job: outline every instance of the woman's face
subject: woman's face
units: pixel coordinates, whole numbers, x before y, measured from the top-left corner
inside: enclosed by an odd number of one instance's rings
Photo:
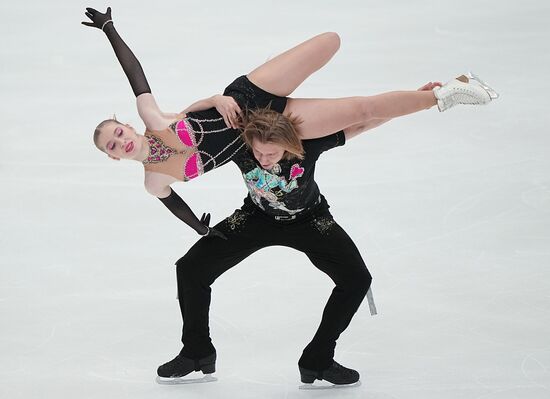
[[[263,143],[256,139],[253,139],[252,144],[252,150],[255,157],[262,167],[264,169],[270,170],[277,163],[282,159],[285,153],[285,149],[281,145],[277,144],[271,142]]]
[[[112,158],[117,160],[124,159],[133,159],[138,155],[141,149],[142,143],[134,128],[129,125],[125,125],[113,121],[105,124],[102,128],[97,141],[98,147],[106,153]]]

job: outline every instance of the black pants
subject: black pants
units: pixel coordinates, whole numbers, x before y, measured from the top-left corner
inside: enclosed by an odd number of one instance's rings
[[[209,335],[209,308],[211,297],[211,284],[223,273],[259,249],[275,245],[287,246],[305,253],[315,266],[330,277],[336,285],[331,294],[325,307],[319,328],[310,343],[305,348],[298,364],[308,369],[323,370],[332,364],[337,339],[347,327],[369,289],[372,278],[357,248],[349,236],[333,219],[323,198],[321,204],[307,215],[291,221],[277,221],[262,213],[255,207],[246,205],[215,226],[227,236],[228,240],[216,238],[201,238],[177,263],[177,278],[180,307],[184,323],[182,341],[184,345],[182,352],[184,356],[197,359],[209,355],[215,351]]]

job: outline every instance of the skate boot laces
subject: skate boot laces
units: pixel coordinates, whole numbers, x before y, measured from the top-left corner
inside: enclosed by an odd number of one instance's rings
[[[486,104],[499,97],[499,94],[472,72],[468,72],[467,74],[459,76],[442,86],[434,89],[434,94],[438,101],[438,107],[441,112],[459,104],[472,105],[481,105]]]

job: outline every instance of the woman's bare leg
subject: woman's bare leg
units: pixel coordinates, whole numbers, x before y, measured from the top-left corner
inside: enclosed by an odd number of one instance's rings
[[[433,107],[437,102],[434,93],[430,91],[395,91],[367,97],[352,97],[333,99],[289,99],[283,114],[297,116],[302,122],[297,126],[298,133],[302,139],[308,139],[325,136],[354,125],[369,124],[372,119],[389,119],[410,114]]]
[[[248,79],[253,83],[264,90],[275,95],[285,97],[289,95],[308,77],[313,73],[321,68],[329,61],[339,48],[340,44],[340,38],[335,32],[328,32],[316,36],[277,56],[255,69],[247,75]]]
[[[375,128],[387,122],[391,121],[391,118],[387,118],[385,119],[372,119],[364,123],[360,123],[349,126],[343,129],[345,135],[346,141],[348,141],[358,135],[367,131]]]
[[[347,141],[354,137],[364,132],[375,128],[385,123],[389,122],[393,118],[373,118],[366,121],[359,123],[351,125],[343,129]],[[417,89],[419,91],[432,91],[436,87],[440,87],[442,84],[436,81],[437,82],[430,82]]]

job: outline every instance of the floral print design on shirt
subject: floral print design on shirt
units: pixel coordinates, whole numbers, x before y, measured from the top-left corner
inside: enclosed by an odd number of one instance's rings
[[[264,198],[268,202],[270,207],[287,213],[292,215],[303,210],[303,208],[294,210],[288,209],[283,201],[279,201],[277,194],[273,191],[279,191],[283,193],[289,193],[299,187],[297,179],[303,175],[306,170],[298,164],[293,164],[290,170],[290,181],[287,181],[285,177],[279,176],[269,171],[257,166],[252,171],[242,174],[250,194],[250,196],[254,203],[263,210],[265,210],[260,199]]]

